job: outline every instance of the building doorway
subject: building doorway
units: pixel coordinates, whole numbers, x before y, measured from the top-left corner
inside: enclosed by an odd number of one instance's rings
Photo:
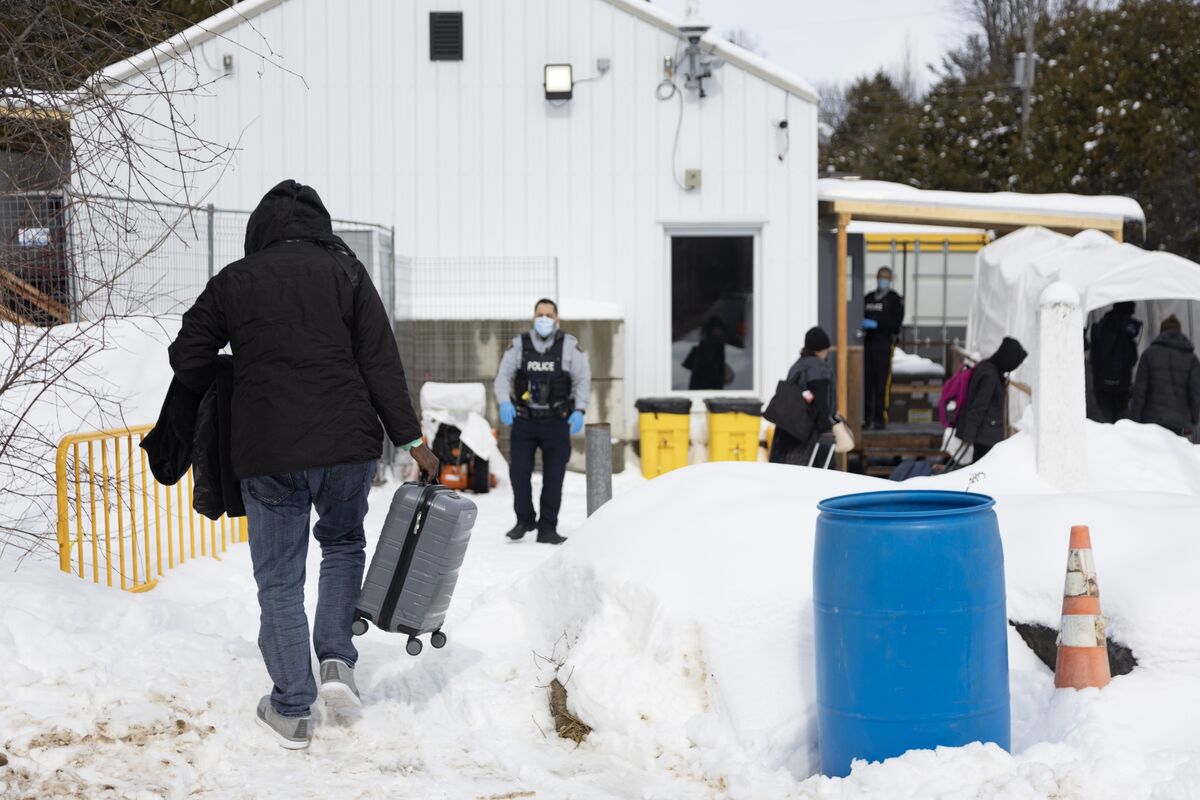
[[[754,279],[754,236],[681,235],[671,237],[671,278],[670,297],[672,389],[679,391],[753,391],[755,378]]]

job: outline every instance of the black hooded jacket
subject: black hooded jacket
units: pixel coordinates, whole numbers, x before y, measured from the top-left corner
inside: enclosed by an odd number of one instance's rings
[[[312,468],[377,459],[381,454],[384,431],[399,446],[421,437],[395,341],[391,321],[363,265],[333,232],[330,217],[316,191],[289,180],[274,186],[251,215],[247,227],[244,257],[217,273],[185,316],[180,333],[168,350],[176,378],[191,391],[202,395],[213,381],[217,352],[229,342],[233,350],[232,467],[238,479],[286,473]]]
[[[224,515],[231,517],[246,516],[239,484],[231,468],[231,415],[233,372],[233,358],[223,355],[218,357],[215,379],[203,396],[193,393],[176,377],[171,382],[157,422],[139,445],[146,451],[149,466],[156,480],[165,486],[173,486],[186,475],[189,468],[193,471],[192,504],[195,511],[215,521]]]
[[[988,446],[995,445],[1005,438],[1005,411],[1006,375],[1019,367],[1028,354],[1016,339],[1005,337],[995,354],[978,364],[973,370],[969,382],[966,406],[959,415],[960,422],[956,425],[956,435],[963,441],[970,444]]]
[[[1136,305],[1132,302],[1118,302],[1092,329],[1090,360],[1094,384],[1097,390],[1123,392],[1129,389],[1134,368],[1138,358],[1137,340],[1143,323],[1133,318]]]
[[[1137,367],[1129,416],[1136,422],[1155,423],[1180,435],[1193,428],[1200,415],[1200,362],[1195,355],[1193,345],[1183,333],[1176,331],[1167,331],[1160,334],[1142,355]]]

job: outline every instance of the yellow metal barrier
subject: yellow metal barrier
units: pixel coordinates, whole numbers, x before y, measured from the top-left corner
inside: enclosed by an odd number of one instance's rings
[[[192,511],[192,471],[171,488],[156,482],[140,444],[153,426],[142,426],[66,436],[59,444],[56,459],[57,506],[57,535],[61,570],[114,587],[114,573],[121,589],[136,592],[151,590],[165,571],[198,556],[219,559],[232,543],[247,542],[246,518],[211,520]]]

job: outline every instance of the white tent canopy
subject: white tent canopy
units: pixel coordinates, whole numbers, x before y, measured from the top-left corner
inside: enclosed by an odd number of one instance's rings
[[[1121,244],[1099,231],[1085,231],[1071,237],[1035,227],[1020,229],[979,250],[976,263],[976,288],[968,323],[967,350],[984,358],[996,350],[1004,336],[1015,336],[1032,355],[1013,377],[1034,387],[1038,347],[1038,299],[1047,285],[1062,280],[1078,291],[1085,316],[1120,301],[1139,301],[1138,317],[1147,323],[1143,331],[1142,347],[1154,338],[1161,320],[1172,313],[1179,317],[1188,336],[1194,336],[1193,318],[1200,322],[1200,314],[1193,314],[1192,303],[1200,302],[1200,264],[1165,252],[1147,251],[1130,244]]]

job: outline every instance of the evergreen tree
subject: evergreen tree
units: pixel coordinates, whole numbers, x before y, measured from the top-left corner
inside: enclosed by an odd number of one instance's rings
[[[1027,190],[1129,195],[1140,201],[1147,215],[1146,246],[1165,249],[1200,261],[1200,4],[1186,0],[1126,0],[1113,9],[1075,12],[1063,17],[1046,43],[1049,56],[1041,68],[1033,114],[1032,159],[1021,166],[1022,184]]]
[[[903,180],[901,166],[912,152],[915,138],[914,106],[888,74],[881,70],[871,77],[858,79],[845,93],[845,113],[838,122],[822,153],[822,167],[825,172],[851,172],[885,180]]]
[[[886,74],[859,80],[847,93],[843,117],[821,152],[821,168],[928,188],[979,191],[1065,192],[1127,195],[1139,201],[1147,213],[1146,244],[1200,261],[1200,4],[1192,0],[1123,0],[1113,7],[1096,8],[1078,0],[1048,4],[1036,27],[1036,48],[1040,58],[1027,143],[1020,128],[1022,94],[1010,84],[1011,67],[995,61],[1023,48],[1014,26],[1008,26],[1008,47],[974,34],[944,59],[941,76],[918,105],[907,105],[890,92]],[[1131,240],[1141,243],[1141,231],[1129,231]]]

